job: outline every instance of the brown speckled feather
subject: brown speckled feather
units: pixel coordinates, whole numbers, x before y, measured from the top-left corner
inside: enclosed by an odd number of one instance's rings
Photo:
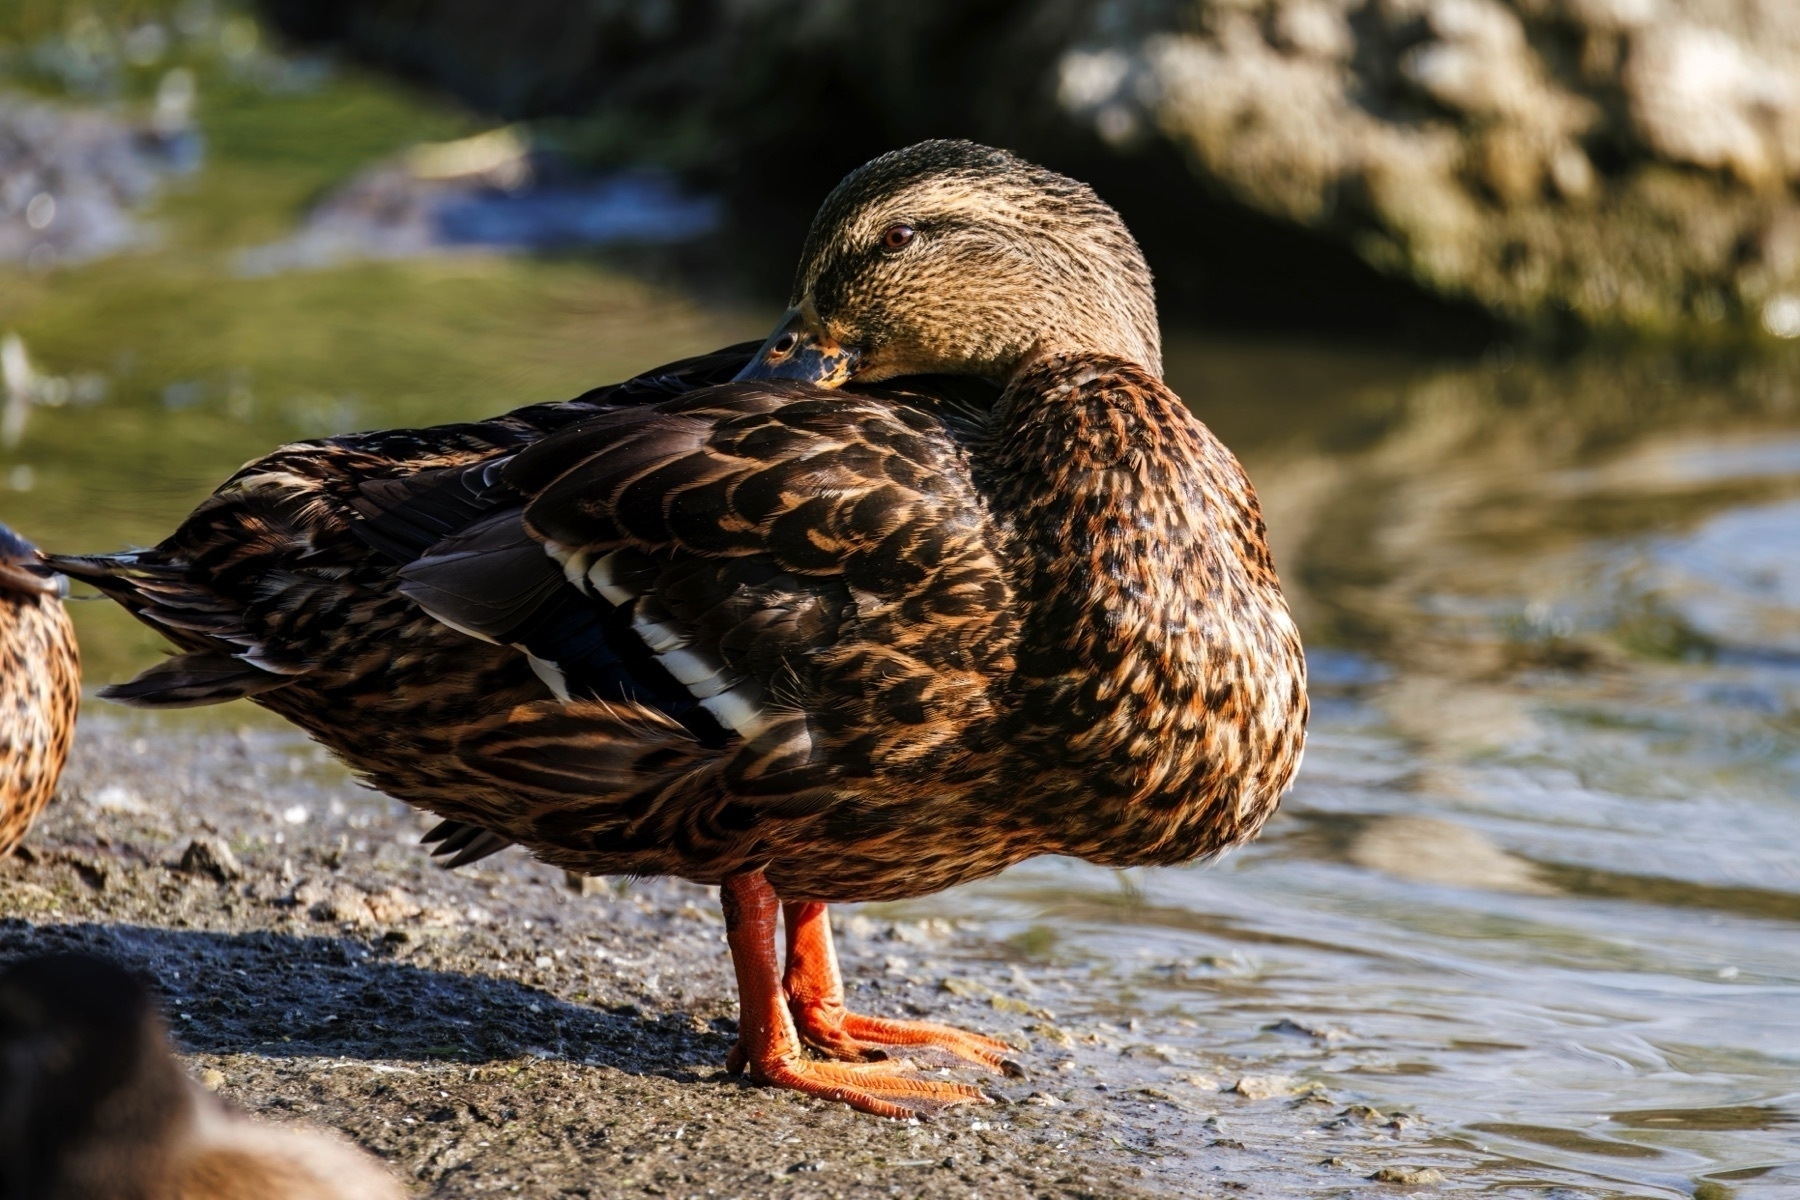
[[[545,439],[511,460],[503,479],[527,499],[517,537],[544,539],[596,609],[617,610],[733,704],[735,738],[711,748],[656,709],[639,704],[538,701],[457,738],[454,756],[470,775],[457,799],[489,806],[451,814],[499,830],[553,863],[593,873],[671,873],[705,881],[760,866],[783,897],[868,898],[916,894],[990,873],[1031,854],[1060,851],[1118,865],[1185,861],[1252,836],[1297,766],[1305,709],[1302,657],[1267,554],[1254,495],[1236,462],[1155,378],[1125,362],[1057,359],[1017,379],[988,423],[955,424],[903,400],[767,383],[718,386],[659,405],[606,414]],[[455,591],[443,575],[482,575],[481,556],[438,563],[430,554],[408,571]]]
[[[254,698],[306,727],[381,788],[450,819],[497,832],[557,865],[594,873],[671,873],[706,882],[760,864],[783,897],[833,899],[909,896],[995,872],[1033,853],[1068,853],[1111,864],[1180,862],[1251,837],[1273,807],[1298,762],[1306,702],[1300,650],[1268,558],[1255,497],[1235,460],[1154,376],[1118,360],[1049,359],[1019,376],[986,420],[899,392],[829,392],[783,383],[713,385],[659,402],[588,411],[533,439],[420,431],[409,444],[439,447],[410,471],[477,470],[488,536],[449,537],[404,565],[371,550],[357,513],[408,515],[405,496],[385,510],[360,485],[400,473],[359,444],[294,447],[248,467],[156,554],[180,568],[131,563],[105,581],[192,652],[239,654],[289,681]],[[491,597],[498,572],[516,587],[520,543],[549,542],[566,575],[538,603],[579,601],[582,618],[619,627],[710,680],[725,736],[707,740],[653,693],[556,696],[523,654],[473,612],[516,625],[529,603],[458,609],[456,596]],[[462,632],[425,611],[407,593],[421,594]]]
[[[1280,591],[1256,495],[1237,460],[1156,377],[1129,362],[1066,356],[1039,363],[1018,377],[1003,399],[979,474],[996,507],[1012,517],[1012,564],[1025,613],[1002,737],[1056,808],[1067,805],[1059,851],[1109,865],[1171,864],[1216,852],[1251,838],[1272,812],[1299,764],[1308,709],[1302,646]]]
[[[683,727],[646,706],[545,703],[519,711],[491,731],[471,731],[457,751],[470,770],[498,775],[524,809],[499,826],[555,863],[592,872],[669,872],[707,880],[756,862],[771,837],[802,836],[828,815],[841,826],[868,782],[970,780],[985,769],[963,734],[992,722],[990,686],[1009,664],[1010,591],[994,552],[994,528],[969,476],[968,452],[941,417],[883,396],[826,393],[807,386],[756,384],[715,388],[655,407],[610,414],[550,438],[515,458],[505,477],[530,499],[522,531],[547,539],[599,608],[623,607],[679,673],[703,685],[733,736],[717,749],[699,746]],[[877,867],[857,868],[849,845],[838,845],[845,886],[872,886]],[[877,837],[892,820],[872,814],[860,836]],[[481,572],[483,564],[456,559],[447,570]]]
[[[1252,837],[1297,768],[1306,711],[1303,658],[1268,555],[1254,494],[1236,461],[1155,377],[1121,360],[1050,359],[1014,380],[985,431],[961,434],[918,410],[841,397],[833,403],[766,385],[716,389],[659,409],[607,418],[613,437],[572,429],[595,453],[572,468],[553,437],[517,459],[507,477],[534,496],[526,523],[583,570],[623,545],[642,566],[631,587],[641,605],[688,556],[765,558],[796,581],[783,600],[820,598],[838,619],[783,656],[773,678],[724,650],[718,656],[768,694],[781,680],[781,716],[767,730],[715,753],[702,769],[684,758],[617,816],[606,790],[579,785],[533,799],[563,816],[585,807],[598,845],[623,844],[650,826],[661,850],[640,851],[652,869],[707,880],[759,865],[782,897],[879,898],[916,894],[994,872],[1028,855],[1060,851],[1115,865],[1182,862]],[[568,844],[538,851],[574,868],[620,870],[629,863],[590,859]],[[662,506],[633,509],[632,489],[651,482]]]
[[[0,856],[9,853],[23,840],[32,822],[54,793],[71,744],[79,701],[79,659],[73,629],[59,597],[60,586],[46,573],[40,572],[37,553],[0,525]]]
[[[551,694],[519,652],[477,641],[432,619],[397,591],[401,566],[468,519],[469,504],[444,501],[391,521],[363,489],[410,488],[435,471],[467,467],[504,456],[554,430],[610,406],[640,403],[731,377],[746,355],[734,348],[660,369],[562,404],[532,406],[486,422],[342,437],[286,446],[248,465],[226,482],[156,549],[133,554],[54,558],[59,569],[98,588],[187,652],[104,695],[150,707],[213,703],[245,695],[302,726],[382,790],[426,807],[459,783],[437,767],[449,755],[451,733]]]

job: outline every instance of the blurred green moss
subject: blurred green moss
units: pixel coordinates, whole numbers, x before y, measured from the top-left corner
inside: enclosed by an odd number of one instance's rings
[[[770,315],[718,313],[583,259],[469,255],[347,265],[251,277],[240,270],[243,251],[290,236],[312,203],[364,168],[414,143],[464,137],[492,123],[360,70],[275,54],[241,5],[133,0],[84,5],[16,0],[0,6],[0,85],[144,120],[168,71],[192,71],[202,158],[197,172],[165,176],[160,197],[136,218],[148,234],[138,247],[110,258],[42,273],[0,264],[0,331],[19,334],[38,373],[96,382],[89,402],[34,410],[19,445],[0,449],[0,517],[56,551],[98,551],[157,542],[204,494],[242,463],[286,441],[358,429],[470,419],[536,401],[560,399],[665,361],[761,333]],[[74,605],[90,682],[103,683],[153,661],[162,641],[107,604]],[[153,22],[164,30],[157,54],[130,59],[126,39]],[[85,54],[104,68],[88,74],[66,70],[70,54]]]

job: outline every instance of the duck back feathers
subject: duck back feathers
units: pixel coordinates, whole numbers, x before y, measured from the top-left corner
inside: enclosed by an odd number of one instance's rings
[[[877,899],[919,894],[993,872],[1032,854],[1058,851],[1114,864],[1182,861],[1242,841],[1266,818],[1297,764],[1306,702],[1300,651],[1268,557],[1255,496],[1237,463],[1152,373],[1118,359],[1058,356],[1025,370],[1003,393],[973,381],[896,380],[883,387],[830,391],[784,382],[728,383],[748,349],[677,365],[561,406],[540,406],[480,424],[342,438],[288,447],[242,470],[160,548],[133,556],[65,561],[200,658],[165,682],[173,695],[230,660],[262,673],[244,694],[300,723],[378,787],[447,818],[433,838],[463,861],[513,841],[554,864],[587,873],[677,874],[706,883],[760,866],[784,899]]]

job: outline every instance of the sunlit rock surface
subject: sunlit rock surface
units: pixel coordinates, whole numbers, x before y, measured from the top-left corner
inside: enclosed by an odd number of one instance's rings
[[[1049,159],[1096,156],[1129,172],[1148,155],[1175,153],[1189,168],[1195,187],[1170,205],[1228,202],[1348,249],[1379,271],[1524,325],[1666,330],[1747,327],[1780,337],[1800,336],[1800,213],[1788,190],[1800,177],[1800,6],[1764,0],[1081,0],[1059,5],[846,5],[799,0],[753,5],[594,6],[523,0],[500,11],[469,3],[348,0],[306,5],[266,0],[289,30],[333,41],[507,114],[588,113],[613,151],[736,171],[830,171],[911,137],[955,133],[1005,143]]]
[[[592,176],[574,170],[557,156],[533,149],[526,136],[510,126],[455,141],[420,144],[367,168],[313,206],[298,230],[285,240],[244,251],[237,262],[242,274],[261,275],[287,269],[329,267],[357,259],[391,259],[461,251],[534,251],[625,243],[648,244],[685,242],[712,231],[720,219],[716,198],[686,194],[664,173],[641,171]]]
[[[1151,6],[1124,32],[1069,48],[1059,61],[1061,104],[1115,145],[1160,136],[1185,150],[1199,175],[1259,210],[1346,239],[1367,260],[1442,294],[1467,296],[1502,316],[1539,323],[1566,311],[1584,324],[1649,330],[1742,321],[1787,338],[1800,333],[1800,217],[1786,189],[1800,174],[1800,8],[1746,0],[1279,0]]]

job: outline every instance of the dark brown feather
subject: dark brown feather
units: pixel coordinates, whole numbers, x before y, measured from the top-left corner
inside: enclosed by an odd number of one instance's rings
[[[99,693],[103,698],[129,706],[147,708],[178,708],[202,706],[253,696],[288,684],[294,677],[270,673],[229,655],[211,650],[175,655],[129,681],[104,687]]]

